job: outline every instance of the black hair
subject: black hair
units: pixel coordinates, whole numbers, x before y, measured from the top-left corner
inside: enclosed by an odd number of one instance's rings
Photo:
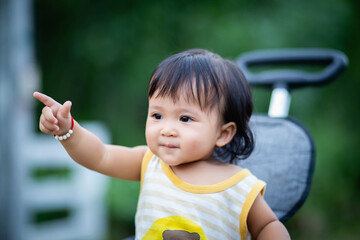
[[[220,148],[216,148],[215,153],[218,156],[227,159],[231,162],[235,159],[245,159],[250,155],[254,148],[254,140],[252,132],[249,126],[249,122],[253,109],[253,103],[250,88],[246,79],[240,68],[234,62],[222,58],[218,55],[207,50],[199,49],[191,49],[186,51],[173,55],[162,61],[156,68],[151,76],[148,89],[148,97],[149,99],[156,94],[156,96],[170,96],[175,100],[180,97],[180,92],[188,94],[188,99],[197,101],[202,109],[211,109],[217,106],[223,117],[224,123],[235,122],[237,131],[234,137],[230,143]]]

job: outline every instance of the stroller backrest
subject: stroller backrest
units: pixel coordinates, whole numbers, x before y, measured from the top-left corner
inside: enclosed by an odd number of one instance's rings
[[[315,147],[313,139],[310,133],[300,122],[288,117],[290,102],[290,89],[314,85],[318,86],[327,83],[335,78],[344,70],[348,63],[347,58],[344,54],[338,51],[326,49],[286,49],[282,50],[270,50],[250,52],[240,56],[236,61],[242,69],[251,86],[261,86],[273,89],[269,110],[269,115],[254,115],[250,122],[256,141],[254,152],[245,161],[238,161],[238,165],[251,171],[258,177],[267,182],[265,198],[279,219],[284,222],[292,216],[303,204],[309,193],[315,164]],[[268,70],[255,74],[249,70],[251,66],[275,66],[275,70]],[[294,69],[294,65],[301,66],[322,66],[321,71],[309,71]]]
[[[265,198],[268,203],[280,220],[285,221],[291,217],[302,205],[308,195],[310,189],[313,173],[315,161],[315,147],[311,136],[307,130],[298,122],[289,118],[272,118],[265,115],[254,115],[251,120],[251,125],[254,135],[256,143],[254,151],[249,158],[244,161],[237,162],[242,168],[247,168],[253,173],[267,183]]]

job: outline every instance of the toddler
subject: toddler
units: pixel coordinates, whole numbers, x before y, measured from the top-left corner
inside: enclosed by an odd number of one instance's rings
[[[46,105],[42,111],[39,126],[41,131],[47,134],[53,134],[61,143],[72,158],[81,165],[98,172],[121,179],[141,181],[141,188],[135,220],[136,224],[136,239],[246,239],[249,234],[254,239],[290,239],[287,230],[277,218],[263,198],[265,183],[258,179],[247,170],[232,163],[240,158],[245,158],[250,155],[254,147],[254,140],[248,124],[253,106],[251,93],[247,82],[241,71],[234,63],[206,50],[192,49],[169,57],[159,64],[151,76],[148,88],[148,112],[146,124],[146,138],[147,146],[128,147],[103,144],[99,138],[79,125],[70,115],[71,101],[60,104],[48,96],[35,92],[33,96]]]

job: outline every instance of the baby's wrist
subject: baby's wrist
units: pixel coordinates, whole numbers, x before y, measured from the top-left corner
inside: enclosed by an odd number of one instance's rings
[[[72,116],[71,117],[71,127],[70,129],[66,134],[62,135],[54,135],[55,139],[61,141],[66,140],[71,137],[71,136],[73,133],[74,124],[74,120]]]

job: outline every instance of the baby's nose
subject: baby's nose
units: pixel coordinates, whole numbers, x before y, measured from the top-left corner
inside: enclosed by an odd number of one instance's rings
[[[165,127],[161,130],[160,134],[163,136],[170,137],[176,136],[176,130],[172,128],[166,127]]]

